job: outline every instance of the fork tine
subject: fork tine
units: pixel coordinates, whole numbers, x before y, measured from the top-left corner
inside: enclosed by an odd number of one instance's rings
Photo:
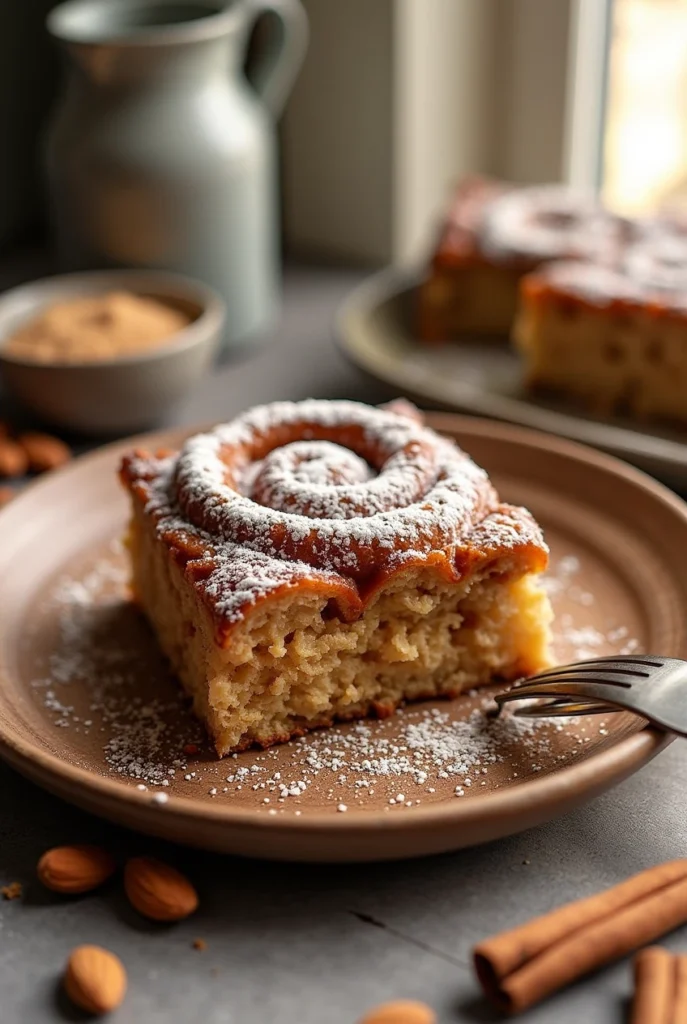
[[[597,670],[587,670],[586,668],[575,673],[564,674],[560,676],[551,676],[541,681],[541,685],[556,684],[594,683],[603,686],[618,687],[629,690],[637,677],[632,677],[607,673],[601,673]],[[539,682],[535,676],[533,682]]]
[[[589,668],[597,668],[602,671],[608,669],[619,671],[629,671],[638,670],[654,669],[663,667],[666,659],[651,655],[610,655],[586,660],[582,663],[569,663],[552,667],[536,674],[542,677],[555,673],[572,670],[579,668],[581,664]]]
[[[650,665],[654,667],[661,667],[665,662],[672,660],[665,657],[652,654],[613,654],[611,655],[602,655],[588,659],[584,659],[584,663],[595,664],[602,664],[612,662],[620,664],[631,664]]]
[[[597,701],[593,698],[581,697],[577,695],[573,697],[554,695],[536,699],[537,705],[541,707],[545,704],[552,707],[560,705],[583,707],[600,706],[608,706],[605,701]],[[525,706],[534,706],[534,699],[531,703],[528,701]]]
[[[597,670],[587,670],[586,666],[574,672],[557,674],[553,673],[544,677],[537,675],[514,687],[512,692],[522,693],[532,687],[563,686],[568,685],[572,686],[587,683],[592,683],[604,686],[626,689],[631,688],[633,681],[637,681],[635,677],[619,676],[609,673],[599,674]]]
[[[652,671],[647,671],[648,665],[643,668],[638,667],[626,667],[623,663],[613,662],[602,663],[590,662],[585,662],[548,669],[529,678],[534,679],[547,679],[560,676],[575,675],[583,671],[589,671],[594,673],[595,677],[615,674],[626,676],[630,678],[649,678]]]
[[[581,676],[576,678],[569,677],[558,680],[550,679],[532,682],[495,695],[494,699],[498,705],[531,698],[547,698],[574,699],[577,703],[581,699],[596,703],[607,703],[620,704],[625,703],[622,696],[628,689],[627,683],[608,683],[592,676],[587,678]]]
[[[607,714],[621,712],[621,708],[605,704],[589,704],[573,702],[558,701],[548,705],[534,705],[515,709],[512,714],[516,717],[530,718],[541,717],[573,717],[592,714]]]

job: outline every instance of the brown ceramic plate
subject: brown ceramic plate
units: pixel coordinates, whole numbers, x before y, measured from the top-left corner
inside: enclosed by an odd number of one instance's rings
[[[410,707],[388,721],[344,726],[265,752],[247,752],[220,762],[211,754],[159,656],[150,632],[125,597],[125,557],[120,542],[128,511],[114,473],[125,442],[87,456],[33,486],[0,514],[0,754],[23,774],[66,800],[135,829],[211,849],[270,858],[322,861],[359,861],[429,854],[490,840],[536,825],[587,801],[641,767],[669,742],[627,713],[517,729],[512,721],[485,727],[484,696]],[[490,471],[506,499],[529,505],[548,533],[554,561],[548,585],[557,613],[558,657],[638,649],[687,658],[687,505],[629,466],[577,445],[509,426],[450,415],[435,415],[432,425],[454,436]],[[151,446],[174,444],[179,435],[159,434],[145,440]]]
[[[521,361],[507,339],[500,341],[466,337],[458,343],[430,346],[418,344],[413,316],[420,273],[393,269],[375,274],[352,291],[339,309],[336,322],[338,341],[346,355],[366,372],[392,386],[394,390],[441,408],[496,418],[552,433],[597,447],[631,462],[681,489],[687,486],[687,431],[642,425],[622,417],[594,417],[562,399],[531,396],[524,387]]]

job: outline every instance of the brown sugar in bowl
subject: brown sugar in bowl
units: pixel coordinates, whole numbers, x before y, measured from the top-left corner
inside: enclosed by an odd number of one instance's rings
[[[210,367],[222,336],[226,310],[222,299],[208,286],[183,276],[160,271],[112,270],[53,276],[14,288],[0,296],[0,373],[5,384],[20,401],[43,420],[61,428],[94,435],[116,435],[140,430],[162,422],[191,390]],[[115,292],[149,297],[183,314],[188,323],[161,344],[105,359],[74,361],[41,361],[9,350],[6,345],[16,332],[52,306],[79,298],[101,296]]]
[[[4,352],[8,356],[40,363],[74,363],[107,361],[117,359],[168,343],[170,339],[190,324],[193,318],[191,313],[160,299],[127,291],[115,291],[69,299],[47,306],[4,341]]]

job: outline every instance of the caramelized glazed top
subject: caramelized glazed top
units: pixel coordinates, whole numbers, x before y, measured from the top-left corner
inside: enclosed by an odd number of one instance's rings
[[[524,297],[532,303],[542,302],[552,297],[559,301],[563,299],[568,306],[584,306],[611,310],[619,314],[640,310],[650,317],[669,317],[683,320],[687,319],[687,236],[679,222],[654,220],[638,224],[635,237],[620,255],[614,266],[607,267],[576,261],[550,262],[524,278],[521,286]]]
[[[519,572],[545,567],[546,550],[539,528],[527,511],[502,504],[487,477],[456,445],[423,426],[416,416],[344,401],[309,401],[299,403],[281,402],[253,410],[212,431],[192,437],[177,454],[158,457],[135,452],[124,459],[122,478],[155,522],[158,535],[213,611],[220,637],[266,599],[293,587],[320,592],[345,619],[357,617],[372,597],[394,575],[411,566],[429,567],[447,581],[454,581],[507,555],[520,562]]]
[[[448,266],[474,262],[485,262],[526,270],[550,259],[573,258],[603,262],[612,261],[624,238],[627,222],[609,213],[590,194],[560,185],[547,185],[517,188],[479,178],[467,178],[459,185],[446,221],[435,258],[435,265]]]

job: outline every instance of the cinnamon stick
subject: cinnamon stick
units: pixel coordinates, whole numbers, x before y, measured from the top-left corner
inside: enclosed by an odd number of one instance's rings
[[[672,1024],[670,1016],[675,994],[675,984],[674,957],[668,951],[658,947],[651,947],[641,951],[635,959],[634,970],[635,993],[632,1008],[631,1024]]]
[[[640,952],[635,959],[635,993],[633,1002],[631,1024],[687,1024],[687,956],[674,955],[661,948],[651,947]]]
[[[486,995],[498,1008],[507,1013],[520,1012],[578,978],[649,943],[687,921],[687,859],[655,866],[600,894],[571,903],[521,926],[480,943],[473,951],[475,969]]]
[[[675,1003],[673,1013],[673,1018],[671,1024],[687,1024],[687,956],[681,955],[676,958],[676,986]]]

